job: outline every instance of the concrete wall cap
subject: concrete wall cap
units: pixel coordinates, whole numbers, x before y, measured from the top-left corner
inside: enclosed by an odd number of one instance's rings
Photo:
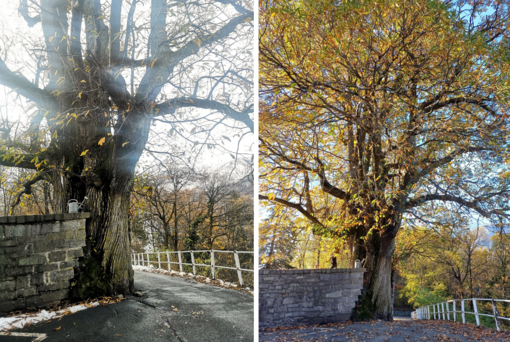
[[[85,212],[83,213],[70,213],[60,214],[38,215],[34,215],[12,216],[0,216],[0,224],[8,225],[9,224],[28,223],[26,222],[34,223],[52,221],[58,221],[73,220],[86,219],[91,217],[91,213]]]

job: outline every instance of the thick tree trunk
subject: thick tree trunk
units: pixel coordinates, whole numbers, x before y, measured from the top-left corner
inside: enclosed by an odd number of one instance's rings
[[[103,153],[87,159],[84,166],[93,168],[95,173],[87,178],[87,185],[80,178],[81,186],[76,182],[73,187],[68,187],[75,192],[79,190],[77,199],[82,200],[81,189],[86,189],[86,194],[88,198],[88,208],[91,213],[91,217],[87,224],[87,245],[79,270],[75,272],[76,285],[72,292],[72,298],[81,299],[116,294],[129,294],[134,291],[133,274],[131,263],[131,249],[128,220],[131,193],[133,189],[135,168],[148,137],[150,119],[145,116],[139,116],[132,121],[124,125],[112,145],[104,149]],[[124,148],[122,142],[127,140],[135,141]],[[130,139],[122,140],[123,136]]]
[[[366,258],[365,266],[366,270],[364,277],[364,289],[355,313],[356,319],[364,320],[367,319],[380,319],[389,321],[393,321],[392,282],[392,267],[393,255],[395,248],[395,239],[392,235],[382,236],[375,234],[366,242],[365,248],[359,248],[358,258]],[[366,253],[361,253],[362,249]]]

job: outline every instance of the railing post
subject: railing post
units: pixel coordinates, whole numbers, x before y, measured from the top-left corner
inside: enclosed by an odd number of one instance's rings
[[[167,268],[169,272],[171,271],[171,267],[169,253],[167,250],[166,254],[167,258]]]
[[[191,264],[193,267],[193,275],[196,275],[197,273],[197,271],[195,269],[195,253],[194,255],[193,251],[191,251]]]
[[[446,320],[445,313],[444,302],[442,302],[441,305],[442,316],[442,320]]]
[[[161,262],[160,253],[162,252],[158,251],[157,254],[158,252],[157,256],[158,260],[158,269],[161,269]]]
[[[456,302],[457,301],[453,300],[453,319],[455,323],[456,321]]]
[[[211,249],[211,276],[214,281],[215,278],[215,263],[214,250]]]
[[[430,313],[430,305],[428,305],[427,308],[427,318],[429,321],[431,316]]]
[[[193,274],[196,275],[196,270],[195,266],[194,253],[195,252],[191,251],[191,255],[192,263]]]
[[[239,283],[242,287],[243,283],[242,273],[240,269],[241,268],[240,265],[239,257],[237,251],[234,251],[234,256],[237,270],[239,281]]]
[[[178,255],[179,269],[180,272],[183,272],[183,267],[182,262],[181,251],[178,251]]]
[[[495,322],[496,327],[497,331],[500,331],[500,325],[498,317],[498,313],[497,309],[496,304],[494,301],[494,299],[491,299],[493,310],[493,311]]]
[[[477,308],[476,300],[474,298],[472,299],[474,310],[476,321],[477,326],[480,326],[480,321]]]
[[[450,320],[450,316],[449,305],[448,301],[446,302],[445,303],[446,306],[447,320]]]
[[[143,253],[140,253],[141,258],[141,262],[142,262],[141,266],[144,266],[144,258]]]
[[[465,321],[465,310],[464,299],[461,299],[461,304],[462,318],[462,322],[464,325]]]
[[[433,309],[433,312],[434,320],[438,319],[436,317],[436,308],[435,304],[432,305]]]
[[[147,254],[147,262],[148,262],[147,266],[150,267],[150,256],[148,251]]]

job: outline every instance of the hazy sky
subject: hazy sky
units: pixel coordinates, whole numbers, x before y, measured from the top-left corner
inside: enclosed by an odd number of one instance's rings
[[[211,171],[222,168],[227,171],[233,168],[234,159],[232,157],[238,151],[238,159],[242,164],[251,161],[251,153],[255,151],[254,135],[250,133],[245,135],[241,141],[230,132],[228,128],[220,126],[212,131],[211,138],[224,146],[224,150],[216,148],[211,150],[204,148],[199,158],[195,159],[198,148],[193,151],[186,151],[182,148],[184,140],[180,139],[174,135],[172,140],[166,139],[167,143],[163,143],[156,147],[149,147],[165,152],[174,150],[178,160],[182,159],[191,166],[199,168],[205,168]],[[16,58],[27,58],[27,63],[31,63],[29,56],[31,44],[22,45],[23,37],[28,37],[34,35],[42,36],[40,22],[30,29],[18,12],[19,1],[13,0],[8,1],[2,1],[2,9],[0,13],[0,56],[5,57],[5,46],[12,44],[4,39],[18,35],[16,49],[6,51],[8,55],[15,54]],[[29,114],[36,109],[26,110],[31,105],[27,102],[23,103],[24,110],[19,105],[22,101],[16,94],[6,87],[0,86],[0,115],[5,118],[8,111],[9,121],[13,122],[20,118],[27,120]],[[152,133],[149,139],[148,149],[151,142],[157,142],[158,134],[165,135],[171,127],[168,125],[155,122],[152,128]],[[139,164],[151,164],[155,161],[149,154],[145,153],[140,160]],[[20,72],[33,81],[33,74],[25,68],[19,68],[16,70]],[[163,154],[155,154],[155,156],[162,159],[167,157]],[[136,12],[144,10],[143,6],[138,6]],[[205,116],[208,111],[202,110]],[[228,139],[221,138],[227,136]]]

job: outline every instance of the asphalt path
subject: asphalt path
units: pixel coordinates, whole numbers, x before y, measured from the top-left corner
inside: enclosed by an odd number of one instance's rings
[[[145,272],[135,271],[135,289],[144,293],[144,297],[129,297],[119,303],[92,308],[46,323],[41,323],[15,332],[47,334],[44,342],[76,341],[95,342],[123,341],[128,342],[205,342],[254,341],[254,307],[253,296],[243,292],[218,287],[176,277]],[[0,342],[28,342],[36,339],[27,337],[0,336]]]
[[[475,341],[496,342],[510,341],[510,332],[498,332],[484,328],[477,328],[471,324],[463,324],[455,322],[433,321],[414,321],[407,319],[397,319],[393,322],[385,322],[379,321],[313,326],[306,326],[287,329],[278,328],[274,329],[264,329],[259,332],[259,342],[292,342],[347,341],[352,342],[361,341],[384,342],[442,341],[461,342]]]

